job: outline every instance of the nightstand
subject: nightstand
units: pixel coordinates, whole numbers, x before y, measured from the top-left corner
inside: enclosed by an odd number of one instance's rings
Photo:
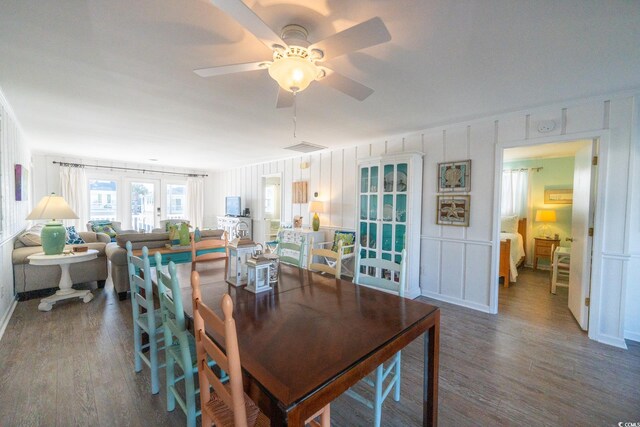
[[[535,271],[537,268],[539,258],[545,259],[551,262],[551,245],[559,246],[561,240],[556,239],[540,237],[536,237],[534,245],[534,263],[533,267]]]

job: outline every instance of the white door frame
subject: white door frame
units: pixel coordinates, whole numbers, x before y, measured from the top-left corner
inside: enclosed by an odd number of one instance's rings
[[[143,176],[139,177],[125,177],[123,181],[124,185],[125,214],[124,218],[127,222],[127,228],[133,229],[133,220],[131,212],[131,187],[132,183],[149,183],[154,185],[154,199],[153,228],[159,227],[159,222],[162,218],[163,213],[162,210],[162,197],[163,193],[162,188],[162,180],[158,178],[146,177]]]
[[[259,225],[258,229],[254,231],[254,239],[255,239],[255,236],[265,236],[267,231],[263,229],[265,222],[265,213],[264,206],[265,198],[264,196],[266,184],[266,179],[269,178],[276,177],[280,179],[280,221],[282,225],[282,221],[284,212],[284,191],[283,184],[284,180],[283,176],[283,172],[276,172],[278,173],[262,174],[260,182],[260,194],[259,201],[260,199],[259,212],[260,215],[258,219]],[[259,231],[257,233],[255,231]]]
[[[606,203],[607,173],[606,169],[609,149],[610,130],[599,130],[597,131],[522,140],[499,142],[495,144],[493,229],[492,250],[492,262],[491,269],[492,285],[490,289],[490,313],[496,314],[498,310],[498,303],[499,281],[498,275],[500,239],[501,193],[502,170],[504,149],[553,143],[559,143],[587,139],[599,139],[598,167],[596,187],[596,202],[594,216],[594,231],[592,251],[590,307],[588,334],[590,339],[598,340],[601,316],[600,310],[602,286],[601,279],[601,269],[603,253],[604,208]],[[621,306],[625,307],[626,297],[623,293],[621,297]]]

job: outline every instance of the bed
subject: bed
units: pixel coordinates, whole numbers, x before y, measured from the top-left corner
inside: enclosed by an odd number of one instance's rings
[[[500,250],[499,277],[503,278],[504,286],[508,287],[511,282],[515,282],[518,274],[516,269],[524,263],[526,254],[525,250],[526,234],[526,218],[518,219],[517,228],[517,233],[500,232]]]

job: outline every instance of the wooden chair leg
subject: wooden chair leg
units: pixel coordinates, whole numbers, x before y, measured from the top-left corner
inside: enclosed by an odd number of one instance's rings
[[[142,347],[142,343],[141,328],[137,323],[137,319],[134,318],[134,368],[135,372],[140,372],[142,369],[142,360],[140,354]]]
[[[172,387],[174,387],[176,382],[175,379],[175,362],[172,354],[168,351],[165,352],[166,362],[166,384],[167,406],[167,411],[171,412],[175,409],[176,401],[175,397],[172,391]]]
[[[154,336],[150,338],[150,355],[149,353],[151,376],[151,390],[152,394],[157,394],[159,391],[159,373],[158,350],[157,339],[155,336],[155,331],[150,334]]]
[[[186,412],[187,420],[187,427],[196,427],[196,395],[194,377],[194,372],[190,372],[185,374],[185,391],[186,397],[185,401],[187,408],[187,414]]]

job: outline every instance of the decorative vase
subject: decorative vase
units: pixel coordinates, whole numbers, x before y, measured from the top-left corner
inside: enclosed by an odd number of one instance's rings
[[[313,231],[319,231],[320,221],[318,214],[316,213],[315,212],[312,222]]]
[[[194,240],[195,242],[199,242],[201,239],[201,232],[197,226],[194,232]]]
[[[45,225],[41,232],[41,241],[45,255],[57,255],[63,252],[66,241],[66,229],[61,223],[51,222]]]

